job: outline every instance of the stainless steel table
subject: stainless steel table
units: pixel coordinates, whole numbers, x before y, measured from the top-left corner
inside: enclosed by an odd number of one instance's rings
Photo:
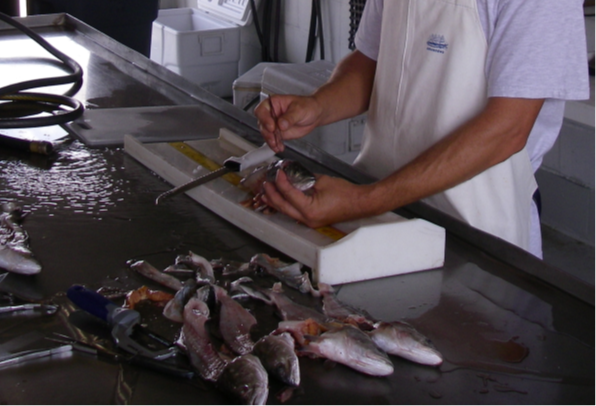
[[[594,403],[594,289],[501,241],[470,228],[423,205],[411,205],[399,214],[424,217],[448,229],[445,266],[440,269],[340,286],[339,299],[364,309],[381,320],[407,320],[430,338],[446,359],[441,368],[425,367],[392,356],[395,372],[387,378],[370,378],[339,365],[331,367],[321,360],[301,358],[302,387],[287,403],[311,404],[343,403],[506,404]],[[19,350],[52,346],[44,337],[54,332],[107,338],[106,326],[72,306],[63,293],[73,284],[131,289],[144,285],[158,287],[126,267],[129,259],[145,259],[159,268],[173,263],[175,257],[190,250],[209,259],[222,258],[245,261],[260,252],[289,259],[215,215],[184,195],[155,207],[154,197],[171,187],[117,147],[90,148],[75,139],[50,158],[2,148],[0,152],[0,202],[17,201],[29,214],[23,225],[31,237],[31,248],[44,267],[38,276],[9,275],[0,284],[0,291],[31,301],[51,301],[62,306],[56,315],[43,317],[30,313],[0,315],[0,356]],[[24,21],[83,66],[86,82],[77,96],[91,108],[185,105],[200,105],[207,122],[200,136],[215,137],[208,129],[225,126],[255,142],[260,138],[253,118],[67,15],[28,17]],[[75,353],[0,369],[0,403],[11,404],[141,404],[230,403],[234,400],[202,381],[180,379],[130,365],[109,362]],[[44,53],[21,34],[0,25],[0,72],[0,86],[19,79],[14,76],[38,75],[56,68]],[[371,180],[307,144],[294,143],[285,155],[298,159],[316,171],[339,175],[363,183]],[[164,322],[149,304],[143,310],[145,324],[173,338],[178,334],[176,325]],[[267,315],[254,334],[264,334],[276,321],[272,311],[257,303],[248,304],[256,313]],[[272,381],[269,403],[279,403],[275,396],[282,386]],[[295,300],[313,302],[298,295]]]

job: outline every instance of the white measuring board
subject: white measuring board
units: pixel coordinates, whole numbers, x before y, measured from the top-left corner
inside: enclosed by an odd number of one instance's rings
[[[312,229],[280,213],[264,214],[243,206],[239,203],[251,197],[249,193],[223,178],[219,178],[188,191],[187,195],[236,226],[299,262],[311,268],[314,281],[335,285],[437,268],[443,266],[445,251],[445,229],[422,219],[407,219],[391,212],[361,220],[335,224],[319,230]],[[124,149],[127,153],[173,185],[178,186],[212,170],[199,166],[196,155],[180,152],[180,143],[176,146],[172,143],[142,143],[132,136],[126,135],[124,139]],[[256,146],[223,128],[218,139],[186,141],[182,147],[199,153],[220,165],[230,156],[240,156]],[[240,178],[248,173],[239,173]]]

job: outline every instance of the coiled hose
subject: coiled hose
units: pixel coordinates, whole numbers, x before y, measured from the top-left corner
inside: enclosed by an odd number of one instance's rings
[[[55,48],[39,35],[27,27],[5,14],[0,13],[0,20],[5,22],[23,32],[63,63],[72,72],[67,75],[26,81],[6,86],[0,89],[0,128],[23,128],[47,126],[66,123],[74,120],[83,114],[84,107],[81,102],[72,97],[82,87],[83,70],[77,62]],[[72,87],[63,95],[29,92],[23,92],[27,90],[42,87],[66,84],[73,83]],[[40,112],[51,112],[50,116],[32,117],[27,117]]]

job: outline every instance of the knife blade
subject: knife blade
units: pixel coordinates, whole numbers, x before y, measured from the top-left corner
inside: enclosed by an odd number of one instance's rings
[[[157,205],[166,199],[182,193],[222,176],[230,172],[239,172],[257,165],[274,156],[275,152],[269,148],[268,144],[263,144],[261,147],[254,149],[239,157],[230,157],[224,161],[224,166],[216,170],[201,176],[186,183],[171,189],[159,195],[156,199],[155,204]]]

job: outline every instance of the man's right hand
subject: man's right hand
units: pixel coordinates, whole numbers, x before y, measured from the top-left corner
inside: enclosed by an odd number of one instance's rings
[[[283,140],[288,140],[300,138],[310,133],[318,124],[322,110],[315,98],[306,96],[284,95],[273,95],[261,102],[255,109],[255,114],[258,120],[260,130],[267,144],[277,153],[282,152],[284,148],[283,144]]]

